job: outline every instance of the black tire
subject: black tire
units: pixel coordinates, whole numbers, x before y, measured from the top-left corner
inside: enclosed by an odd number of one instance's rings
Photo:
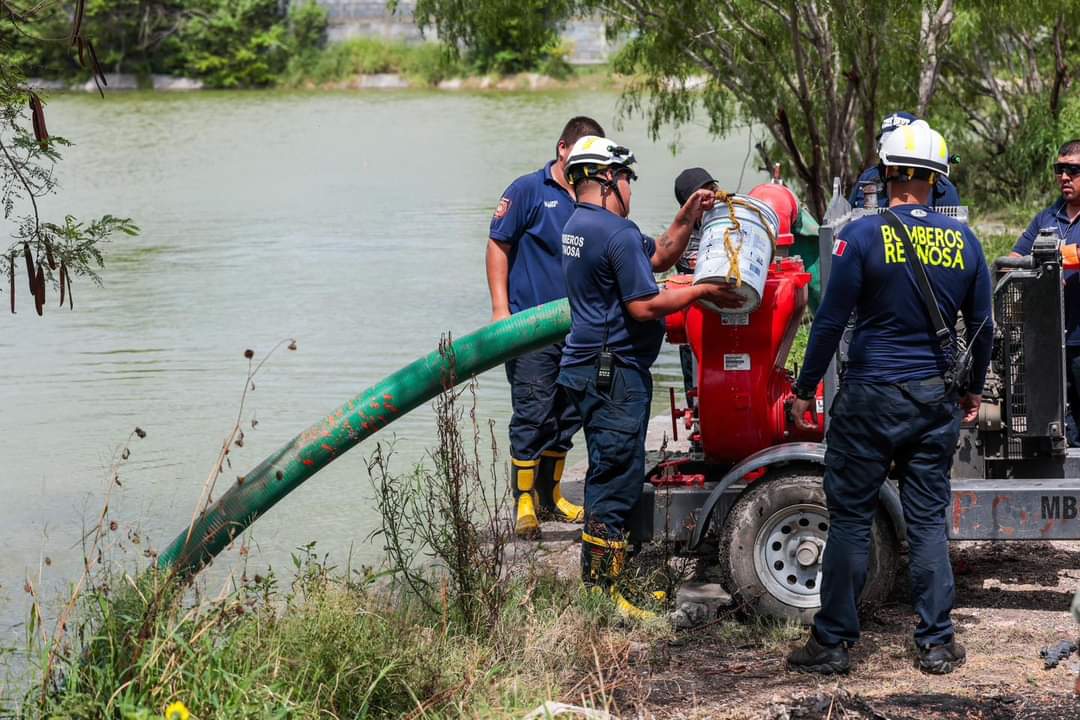
[[[741,495],[723,522],[720,534],[720,569],[723,585],[732,595],[738,606],[757,614],[809,623],[819,608],[820,559],[826,533],[828,515],[820,470],[813,466],[780,471],[750,485]],[[899,564],[899,543],[885,508],[879,507],[872,531],[868,576],[860,601],[862,607],[879,604],[891,594]],[[809,564],[804,565],[796,559],[800,556]]]

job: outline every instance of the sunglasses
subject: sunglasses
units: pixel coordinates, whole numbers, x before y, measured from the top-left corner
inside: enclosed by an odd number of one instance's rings
[[[1080,164],[1070,163],[1064,163],[1058,162],[1053,164],[1053,170],[1056,177],[1066,173],[1070,178],[1080,175]]]
[[[618,179],[622,176],[626,177],[628,181],[635,181],[639,178],[633,171],[628,168],[624,168],[619,170],[614,173],[614,177]]]

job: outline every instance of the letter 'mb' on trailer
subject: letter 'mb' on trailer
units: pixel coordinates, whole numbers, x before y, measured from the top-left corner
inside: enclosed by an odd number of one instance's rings
[[[952,503],[948,526],[950,538],[958,540],[1025,540],[1068,539],[1080,537],[1080,479],[998,480],[958,479],[953,481]]]
[[[1072,495],[1044,495],[1040,497],[1041,513],[1041,519],[1046,520],[1073,520],[1077,518],[1078,512],[1078,504],[1077,497]]]

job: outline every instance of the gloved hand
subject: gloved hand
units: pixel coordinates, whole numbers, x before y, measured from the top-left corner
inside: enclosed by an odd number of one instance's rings
[[[1071,608],[1072,615],[1077,622],[1080,623],[1080,591],[1078,591],[1074,597]]]

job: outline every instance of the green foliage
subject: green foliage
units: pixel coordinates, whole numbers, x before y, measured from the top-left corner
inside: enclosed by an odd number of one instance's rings
[[[206,6],[186,23],[182,32],[182,67],[214,87],[226,88],[267,86],[275,83],[293,55],[302,55],[318,48],[325,41],[326,13],[312,1],[290,10],[287,17],[283,17],[278,0],[193,0]]]
[[[586,0],[583,7],[601,12],[629,41],[615,62],[615,69],[634,78],[624,96],[623,111],[646,113],[653,135],[704,114],[712,131],[721,135],[737,123],[763,127],[768,139],[757,148],[764,167],[781,156],[787,159],[787,174],[801,185],[811,210],[820,218],[837,176],[848,189],[859,171],[874,161],[874,138],[882,115],[902,109],[927,117],[966,159],[957,172],[965,198],[1018,200],[1044,192],[1044,169],[1054,146],[1074,129],[1075,68],[1080,67],[1080,5],[1070,0],[1034,0],[1021,6],[1007,0],[924,0],[916,4],[830,0],[814,3],[762,2],[755,0]]]
[[[571,0],[487,0],[463,3],[456,0],[418,0],[414,12],[417,24],[423,27],[434,26],[440,38],[452,53],[457,53],[459,45],[465,48],[467,62],[480,72],[512,73],[536,69],[558,56],[558,32],[574,10]]]
[[[888,42],[889,37],[919,37],[919,15],[907,5],[880,2],[862,3],[833,0],[817,3],[763,3],[756,0],[707,1],[703,0],[628,0],[624,3],[602,0],[588,4],[609,16],[614,30],[630,37],[614,64],[616,71],[634,78],[624,96],[623,111],[646,113],[654,137],[667,125],[681,125],[704,113],[712,133],[723,134],[738,124],[754,124],[765,130],[769,140],[758,147],[760,159],[766,167],[780,155],[788,157],[787,175],[802,184],[809,206],[819,218],[831,193],[832,177],[840,177],[847,186],[869,162],[874,150],[874,138],[882,114],[915,105],[919,70],[910,42]]]
[[[87,0],[84,23],[96,49],[101,64],[110,72],[125,72],[143,75],[155,72],[173,72],[178,69],[177,56],[180,46],[178,35],[190,13],[181,0]]]
[[[210,86],[223,88],[267,86],[273,83],[277,74],[288,62],[287,29],[280,21],[277,0],[227,0],[218,3],[211,0],[204,9],[205,13],[196,15],[186,23],[183,31],[184,45],[182,65],[207,82]]]
[[[1080,6],[1070,0],[1032,0],[1021,5],[1003,0],[957,2],[957,13],[949,43],[943,50],[942,91],[935,95],[929,120],[943,131],[953,150],[959,152],[962,160],[954,174],[967,200],[995,205],[1002,203],[1045,203],[1057,194],[1049,169],[1062,142],[1076,136],[1080,113],[1080,98],[1076,91],[1076,69],[1080,64],[1080,38],[1074,30],[1080,23]]]
[[[9,242],[1,245],[0,270],[7,281],[0,285],[0,291],[8,296],[8,304],[13,312],[18,308],[17,294],[32,299],[21,307],[32,306],[40,316],[45,311],[47,287],[55,287],[71,307],[72,278],[83,275],[97,281],[96,271],[104,265],[100,247],[115,232],[135,235],[139,229],[128,219],[106,215],[88,222],[81,222],[69,215],[61,221],[52,221],[42,215],[38,202],[56,191],[57,186],[56,165],[60,159],[60,149],[70,144],[64,138],[49,133],[44,101],[26,87],[24,64],[36,56],[60,55],[53,45],[69,46],[67,36],[56,42],[40,39],[30,42],[11,38],[27,35],[25,27],[36,17],[49,25],[56,21],[53,6],[47,3],[36,6],[39,16],[29,10],[14,10],[0,21],[3,32],[0,36],[0,211],[9,233]],[[27,290],[21,290],[25,276]]]
[[[24,22],[16,22],[12,19],[0,20],[0,51],[6,67],[17,68],[26,73],[38,77],[49,77],[53,76],[70,77],[80,73],[80,68],[67,43],[61,40],[56,42],[42,41],[41,37],[66,39],[71,23],[70,15],[59,2],[43,4],[38,12]]]
[[[87,0],[84,27],[93,39],[98,58],[107,71],[144,76],[153,73],[190,75],[204,80],[208,86],[224,88],[265,86],[275,84],[292,59],[314,56],[326,43],[327,11],[312,0],[282,3],[278,0]],[[25,35],[10,28],[0,29],[0,43],[10,42],[19,63],[46,78],[74,78],[84,75],[63,42],[50,44],[27,39]],[[58,3],[50,3],[49,10],[31,24],[34,34],[62,38],[70,22],[68,9]]]

